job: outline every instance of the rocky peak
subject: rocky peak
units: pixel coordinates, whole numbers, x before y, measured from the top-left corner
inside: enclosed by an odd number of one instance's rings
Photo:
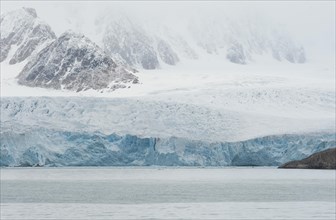
[[[134,67],[146,69],[156,69],[160,67],[162,63],[170,65],[174,65],[179,62],[179,58],[172,43],[155,34],[157,32],[147,28],[149,27],[143,23],[132,20],[132,22],[126,15],[116,18],[107,16],[107,21],[105,25],[105,30],[103,36],[103,49],[109,54],[114,57],[120,57],[127,64]]]
[[[13,64],[21,62],[27,59],[31,54],[36,53],[40,50],[47,44],[57,37],[56,36],[49,26],[38,18],[35,9],[29,8],[22,8],[17,10],[6,13],[1,16],[1,36],[0,43],[1,49],[0,62],[8,59],[9,64]],[[9,58],[9,54],[14,54]]]
[[[37,14],[35,9],[33,8],[27,8],[23,7],[23,11],[24,10],[28,13],[34,18],[37,18]]]
[[[133,25],[127,20],[121,20],[117,22],[111,22],[107,27],[103,39],[104,50],[112,56],[114,56],[117,54],[128,64],[134,67],[140,67],[146,69],[155,69],[159,67],[158,56],[153,45],[153,39],[145,34],[144,30],[140,30]]]
[[[41,51],[34,59],[25,66],[19,77],[19,83],[25,85],[35,87],[35,86],[47,88],[72,90],[77,92],[90,89],[99,90],[107,89],[112,90],[119,88],[125,88],[127,83],[137,83],[138,79],[131,71],[116,63],[99,47],[89,39],[83,35],[68,30],[52,43]]]

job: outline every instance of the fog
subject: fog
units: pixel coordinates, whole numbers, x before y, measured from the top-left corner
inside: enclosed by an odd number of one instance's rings
[[[114,14],[125,13],[129,16],[134,16],[137,20],[141,20],[145,22],[168,23],[172,26],[177,25],[181,22],[197,16],[205,18],[214,17],[220,20],[223,17],[228,17],[236,19],[247,16],[256,16],[272,21],[274,25],[282,26],[285,29],[299,42],[304,45],[310,55],[316,57],[326,57],[333,60],[335,57],[335,1],[299,1],[291,2],[287,1],[259,2],[230,2],[207,1],[201,2],[183,1],[184,2],[173,1],[161,2],[143,1],[111,2],[101,1],[1,1],[1,13],[2,13],[22,7],[32,7],[37,10],[38,16],[50,24],[53,29],[58,35],[67,29],[74,28],[78,31],[86,32],[91,28],[98,23],[96,19],[99,15],[106,14]]]

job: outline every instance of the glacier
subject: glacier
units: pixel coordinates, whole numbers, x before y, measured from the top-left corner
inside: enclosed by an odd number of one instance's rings
[[[175,137],[167,138],[158,138],[154,137],[144,138],[133,135],[125,135],[121,136],[114,134],[105,135],[101,133],[96,133],[61,131],[50,129],[34,128],[21,133],[11,129],[1,133],[1,166],[147,166],[151,165],[170,166],[276,166],[292,160],[302,159],[313,153],[327,149],[336,145],[334,133],[322,133],[299,135],[286,135],[270,136],[237,142],[218,142],[212,143]]]
[[[257,121],[247,123],[243,115],[236,113],[219,114],[215,110],[211,110],[201,106],[126,98],[89,98],[83,99],[78,97],[1,97],[1,155],[0,166],[7,166],[147,166],[151,165],[170,166],[275,166],[291,160],[301,159],[313,153],[332,147],[336,145],[334,130],[297,130],[300,132],[284,134],[277,132],[268,124],[269,133],[258,137],[259,131],[242,135],[243,129],[252,131]]]

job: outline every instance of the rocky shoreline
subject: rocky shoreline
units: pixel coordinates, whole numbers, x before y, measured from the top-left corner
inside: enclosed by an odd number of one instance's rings
[[[304,169],[336,169],[336,148],[331,148],[317,153],[315,153],[308,157],[304,159],[295,161],[291,161],[284,164],[279,167],[280,168]]]

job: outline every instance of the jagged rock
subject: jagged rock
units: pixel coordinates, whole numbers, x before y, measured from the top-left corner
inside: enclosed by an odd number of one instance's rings
[[[165,41],[163,40],[159,40],[157,45],[157,49],[160,57],[162,61],[163,61],[167,64],[171,65],[175,65],[179,60],[178,56],[176,54],[172,49],[169,44]]]
[[[125,88],[127,83],[138,83],[137,77],[130,71],[117,64],[99,47],[83,35],[68,31],[63,34],[56,40],[45,48],[24,67],[18,78],[19,84],[34,87],[40,87],[58,89],[64,89],[76,91],[88,90],[89,89],[100,90],[106,88],[112,90],[119,88]]]
[[[113,56],[117,54],[121,57],[130,65],[134,67],[139,66],[145,69],[155,69],[159,67],[159,62],[157,57],[157,53],[152,45],[153,41],[150,37],[146,36],[144,32],[135,28],[130,22],[124,21],[125,23],[121,21],[118,23],[114,22],[107,26],[103,40],[104,49],[109,55]]]
[[[15,64],[21,62],[25,60],[31,55],[35,52],[37,52],[43,48],[47,44],[57,37],[56,36],[49,26],[39,19],[34,8],[22,8],[5,14],[1,16],[1,36],[0,43],[1,49],[0,62],[1,62],[7,59],[10,51],[13,47],[15,50],[12,57],[9,57],[9,64]]]
[[[316,153],[315,153],[305,159],[293,161],[286,163],[280,166],[279,168],[287,168],[308,169],[336,169],[336,148],[332,148]]]

